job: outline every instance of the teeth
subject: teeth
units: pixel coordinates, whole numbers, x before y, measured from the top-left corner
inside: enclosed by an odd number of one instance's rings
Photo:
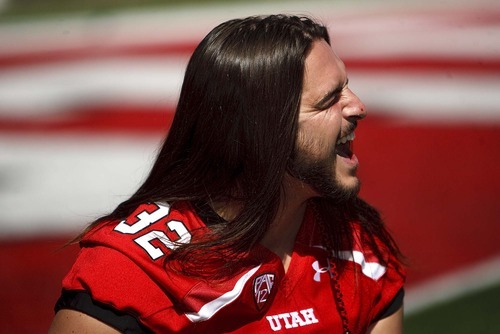
[[[355,139],[355,135],[354,132],[352,132],[347,135],[339,139],[336,144],[338,145],[340,144],[344,144],[348,141],[351,141]]]

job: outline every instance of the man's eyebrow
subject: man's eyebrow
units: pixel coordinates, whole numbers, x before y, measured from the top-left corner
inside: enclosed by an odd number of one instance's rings
[[[346,79],[345,83],[341,84],[340,84],[332,90],[325,94],[314,106],[318,109],[322,109],[326,108],[331,101],[337,98],[338,94],[348,85],[349,79]]]

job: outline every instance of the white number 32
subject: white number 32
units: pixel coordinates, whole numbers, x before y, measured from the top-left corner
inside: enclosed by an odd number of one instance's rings
[[[154,240],[158,240],[170,250],[177,248],[179,243],[189,243],[191,239],[191,235],[185,226],[181,221],[173,220],[169,220],[166,224],[170,231],[177,233],[178,239],[173,242],[162,230],[152,230],[134,239],[135,242],[146,251],[153,260],[155,260],[163,256],[164,252],[158,247],[154,246],[151,242]],[[150,225],[168,216],[170,212],[170,206],[168,205],[156,203],[158,209],[150,213],[145,210],[136,216],[137,221],[132,224],[128,224],[126,220],[121,221],[114,229],[116,231],[125,234],[135,235]]]

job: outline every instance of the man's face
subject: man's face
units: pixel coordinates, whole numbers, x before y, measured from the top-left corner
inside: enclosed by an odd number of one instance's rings
[[[352,198],[359,192],[359,182],[356,172],[358,165],[358,160],[352,150],[352,142],[354,138],[354,130],[358,121],[366,116],[365,106],[353,92],[347,86],[348,81],[344,65],[325,40],[315,41],[305,63],[305,74],[299,114],[299,126],[296,149],[290,169],[292,175],[310,186],[317,195],[338,199]]]

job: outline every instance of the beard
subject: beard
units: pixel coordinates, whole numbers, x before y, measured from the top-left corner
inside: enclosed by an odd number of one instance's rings
[[[326,158],[320,159],[314,158],[302,150],[296,149],[290,160],[288,171],[293,177],[309,185],[317,192],[319,197],[326,198],[334,201],[339,204],[351,202],[357,197],[360,189],[360,184],[359,180],[354,186],[347,186],[342,184],[335,172],[336,154],[334,153]]]

